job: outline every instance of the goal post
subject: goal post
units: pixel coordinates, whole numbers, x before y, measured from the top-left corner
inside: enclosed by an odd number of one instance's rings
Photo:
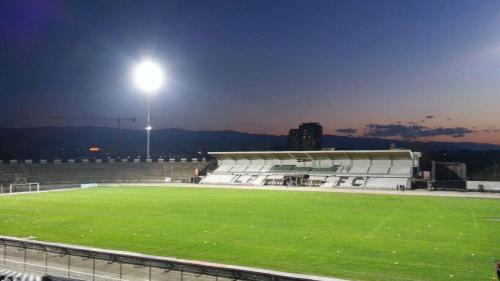
[[[22,192],[39,192],[40,190],[40,184],[38,183],[23,183],[21,184],[10,184],[9,187],[9,193]]]

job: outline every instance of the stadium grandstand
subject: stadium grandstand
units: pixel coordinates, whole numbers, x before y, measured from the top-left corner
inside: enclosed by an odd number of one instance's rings
[[[202,179],[200,183],[205,184],[267,185],[302,186],[385,189],[410,188],[412,176],[418,174],[420,153],[409,150],[327,150],[323,151],[272,151],[250,152],[210,152],[209,154],[217,159],[218,168]]]
[[[174,182],[190,182],[199,175],[204,174],[211,162],[203,160],[194,159],[188,162],[186,158],[178,162],[150,161],[145,162],[138,159],[108,160],[94,159],[91,161],[87,159],[77,161],[69,159],[64,161],[60,160],[56,160],[49,162],[42,160],[36,163],[28,160],[21,162],[15,161],[5,162],[0,164],[0,185],[7,186],[10,184],[38,183],[42,185],[80,184],[91,183],[157,183],[169,181]]]

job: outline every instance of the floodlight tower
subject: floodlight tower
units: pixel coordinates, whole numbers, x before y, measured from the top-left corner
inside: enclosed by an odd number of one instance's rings
[[[163,84],[164,80],[164,75],[162,67],[157,63],[149,59],[147,59],[138,64],[134,69],[133,73],[134,79],[135,84],[139,90],[147,96],[147,122],[145,130],[147,135],[146,154],[146,158],[150,160],[150,132],[152,129],[150,122],[150,100],[152,95],[158,92],[161,88]]]

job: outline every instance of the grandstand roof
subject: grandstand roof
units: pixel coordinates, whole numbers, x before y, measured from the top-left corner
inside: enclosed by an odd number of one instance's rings
[[[371,158],[388,158],[409,159],[413,159],[413,152],[410,150],[322,150],[320,151],[245,151],[223,152],[209,152],[208,154],[216,158],[245,159],[321,159],[343,159],[348,158],[348,159]]]

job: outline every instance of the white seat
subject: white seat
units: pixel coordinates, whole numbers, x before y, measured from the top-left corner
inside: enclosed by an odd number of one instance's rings
[[[274,165],[266,165],[259,171],[262,172],[269,172]]]
[[[246,172],[255,173],[260,171],[265,167],[262,165],[251,165],[247,167],[244,171]]]
[[[387,177],[383,178],[383,177],[379,178],[375,177],[370,177],[372,178],[369,178],[365,186],[371,188],[393,189],[396,189],[398,185],[403,185],[406,187],[408,186],[408,182],[409,178],[389,178]]]
[[[272,180],[280,180],[284,178],[284,175],[271,175],[267,177],[267,179]]]
[[[322,181],[323,181],[328,177],[324,176],[314,175],[310,175],[309,178],[309,180]]]
[[[371,166],[368,172],[368,174],[377,174],[384,175],[389,173],[389,167],[377,166]]]
[[[242,175],[240,175],[236,177],[231,181],[234,183],[241,184],[245,184],[250,180],[251,176],[252,175],[244,174]]]
[[[259,176],[251,178],[248,182],[248,184],[257,185],[263,185],[267,177],[267,175],[259,175]]]
[[[322,187],[332,187],[336,186],[337,183],[339,179],[339,177],[335,176],[329,176],[331,177],[326,177],[325,181],[326,182],[320,185]]]
[[[369,166],[352,166],[349,171],[350,174],[367,174]]]
[[[245,170],[247,167],[248,169],[248,165],[237,165],[233,166],[230,170],[230,172],[241,172]]]
[[[234,165],[222,165],[218,167],[214,172],[229,172]]]
[[[200,181],[200,183],[211,184],[227,184],[231,183],[233,179],[236,176],[232,175],[226,175],[212,174],[205,177],[205,178]]]
[[[397,166],[394,166],[390,167],[390,172],[388,172],[392,175],[406,175],[410,176],[411,174],[411,167]]]

